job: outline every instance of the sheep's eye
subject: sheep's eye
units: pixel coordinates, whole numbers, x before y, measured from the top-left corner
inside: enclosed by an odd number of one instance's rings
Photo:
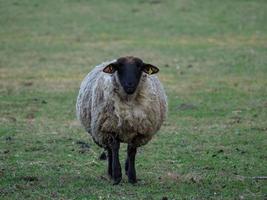
[[[142,68],[142,66],[141,65],[137,65],[137,69],[141,70]]]
[[[120,65],[119,63],[117,66],[117,69],[121,69],[122,67],[121,63]]]

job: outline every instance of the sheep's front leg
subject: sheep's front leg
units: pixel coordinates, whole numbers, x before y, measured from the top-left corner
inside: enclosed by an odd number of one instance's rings
[[[114,185],[119,184],[122,178],[121,169],[121,167],[119,159],[119,154],[120,144],[119,140],[114,137],[113,137],[111,142],[110,147],[112,154],[112,175],[113,183]]]
[[[125,173],[127,176],[128,172],[129,164],[128,154],[127,157],[125,161]]]
[[[135,157],[137,150],[138,149],[134,146],[130,144],[129,144],[127,148],[127,157],[126,161],[125,166],[126,173],[128,177],[128,181],[131,183],[135,183],[137,182],[136,178],[135,161]]]
[[[108,158],[108,175],[111,179],[112,177],[112,152],[111,148],[107,148]]]

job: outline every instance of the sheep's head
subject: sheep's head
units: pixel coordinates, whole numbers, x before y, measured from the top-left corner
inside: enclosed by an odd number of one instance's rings
[[[103,69],[103,72],[112,74],[116,72],[117,71],[118,78],[120,83],[124,90],[127,94],[133,94],[135,91],[140,81],[141,76],[143,72],[150,75],[156,73],[160,70],[158,68],[150,64],[144,63],[141,59],[134,57],[122,57],[118,59],[115,62],[111,63]]]

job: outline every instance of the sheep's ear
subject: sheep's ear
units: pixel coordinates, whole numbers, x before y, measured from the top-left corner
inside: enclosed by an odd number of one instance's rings
[[[103,69],[103,72],[111,74],[115,72],[117,68],[116,69],[116,64],[114,63],[112,63],[108,65]]]
[[[143,71],[148,74],[150,74],[148,75],[154,74],[159,72],[159,69],[156,67],[150,64],[144,64],[144,66]]]

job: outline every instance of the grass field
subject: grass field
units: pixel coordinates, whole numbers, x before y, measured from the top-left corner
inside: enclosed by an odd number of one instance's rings
[[[267,2],[263,0],[199,0],[144,0],[130,1],[116,0],[112,1],[104,0],[46,0],[0,0],[0,199],[204,199],[267,199],[267,180],[256,178],[260,176],[267,176],[267,13]],[[137,175],[140,180],[136,185],[130,185],[124,175],[121,185],[113,186],[106,176],[106,162],[98,159],[102,150],[97,147],[75,119],[75,103],[80,83],[84,76],[98,63],[125,55],[134,55],[158,66],[161,70],[159,77],[164,85],[168,95],[169,107],[168,119],[160,131],[149,144],[139,149],[137,157]],[[121,163],[125,157],[125,144],[121,150]]]

